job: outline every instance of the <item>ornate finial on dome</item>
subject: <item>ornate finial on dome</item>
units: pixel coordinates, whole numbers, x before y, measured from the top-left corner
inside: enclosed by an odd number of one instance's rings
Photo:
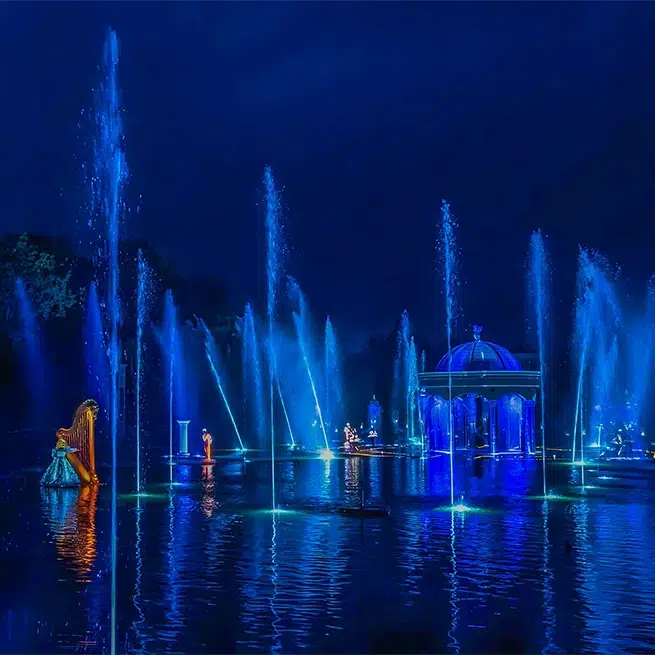
[[[475,324],[477,325],[473,325],[474,340],[478,343],[481,339],[480,334],[481,336],[482,329],[483,329],[481,325]]]

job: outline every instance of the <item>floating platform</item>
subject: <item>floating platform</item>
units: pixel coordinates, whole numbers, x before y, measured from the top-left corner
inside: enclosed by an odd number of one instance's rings
[[[641,456],[632,456],[626,457],[620,456],[602,457],[595,461],[591,459],[586,466],[590,467],[596,465],[600,468],[605,469],[623,470],[627,471],[632,470],[647,471],[651,471],[655,473],[655,460],[651,457],[647,457],[642,454]]]
[[[347,516],[359,518],[382,518],[390,516],[390,510],[388,507],[372,505],[362,505],[355,507],[342,507],[338,508],[338,513]]]
[[[345,457],[410,457],[414,455],[406,452],[401,447],[396,446],[361,447],[357,450],[346,450],[343,446],[339,446],[339,454]]]
[[[219,453],[215,455],[209,460],[201,456],[196,455],[190,456],[174,455],[172,461],[173,465],[209,465],[214,464],[220,461],[243,461],[247,460],[247,453],[236,452],[232,451],[226,451],[223,453]],[[171,461],[168,455],[162,456],[162,460],[165,464],[169,464]]]

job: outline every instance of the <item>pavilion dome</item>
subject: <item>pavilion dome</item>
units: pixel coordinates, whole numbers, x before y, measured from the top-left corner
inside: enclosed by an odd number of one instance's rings
[[[501,370],[514,371],[522,370],[520,363],[508,350],[496,344],[480,340],[481,327],[476,325],[474,329],[474,340],[455,347],[438,362],[436,372],[447,372],[449,368],[449,359],[451,363],[450,370],[454,372],[477,371],[497,371]]]

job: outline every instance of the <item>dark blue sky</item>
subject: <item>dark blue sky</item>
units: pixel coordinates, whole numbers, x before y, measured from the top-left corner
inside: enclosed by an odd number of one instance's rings
[[[122,41],[121,79],[124,95],[131,205],[142,208],[129,219],[129,233],[147,238],[185,272],[213,273],[224,280],[236,304],[257,296],[264,270],[260,180],[266,163],[272,166],[284,191],[291,271],[306,290],[317,313],[332,312],[338,328],[348,319],[358,337],[388,330],[404,307],[410,310],[425,333],[435,327],[434,245],[440,198],[448,198],[461,224],[464,323],[483,322],[486,337],[508,343],[521,337],[524,314],[524,262],[530,231],[539,226],[549,235],[557,291],[570,290],[578,242],[602,249],[639,283],[655,269],[652,240],[655,197],[652,175],[655,158],[655,6],[650,3],[232,3],[0,3],[0,84],[4,101],[0,107],[0,214],[3,231],[26,230],[74,235],[86,196],[79,176],[86,133],[79,126],[81,109],[90,107],[106,25],[112,24]],[[569,320],[569,308],[560,307],[561,321]]]

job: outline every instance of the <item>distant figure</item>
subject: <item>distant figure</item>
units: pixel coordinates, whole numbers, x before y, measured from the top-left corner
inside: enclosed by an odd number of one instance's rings
[[[213,438],[211,434],[207,430],[203,428],[202,432],[202,436],[204,452],[206,460],[211,460],[212,456],[212,448]]]
[[[52,451],[53,460],[46,470],[41,480],[41,485],[47,487],[80,487],[80,479],[69,461],[67,457],[67,453],[74,453],[75,449],[69,447],[64,439],[61,438],[57,440],[56,447]]]
[[[615,451],[615,456],[621,456],[624,447],[623,436],[623,432],[620,427],[616,435],[612,441]]]
[[[368,436],[371,443],[372,447],[375,447],[375,443],[378,435],[377,434],[376,430],[372,428],[369,432]]]

